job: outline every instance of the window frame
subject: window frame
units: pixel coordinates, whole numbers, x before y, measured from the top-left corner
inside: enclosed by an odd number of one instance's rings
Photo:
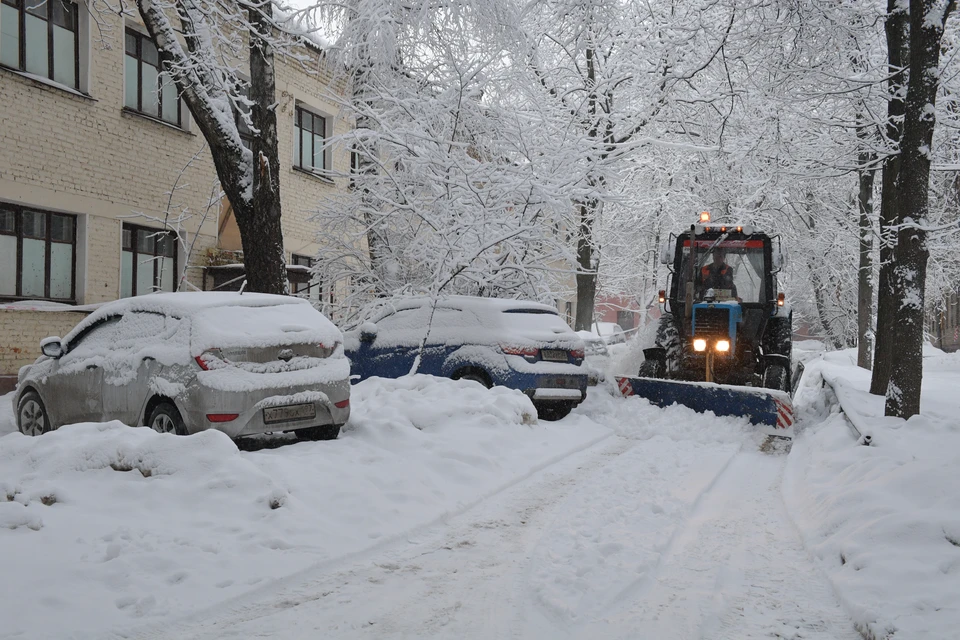
[[[76,303],[77,283],[77,240],[79,219],[77,215],[0,202],[0,209],[14,213],[14,232],[0,230],[0,235],[15,237],[17,245],[16,283],[14,295],[0,294],[0,300],[42,300],[72,304]],[[23,220],[24,212],[43,215],[45,219],[44,244],[44,296],[23,295],[23,243],[24,239]],[[54,298],[50,297],[51,285],[51,244],[69,244],[72,248],[70,273],[71,277],[70,298]],[[52,221],[54,215],[72,219],[72,234],[69,242],[52,239]],[[41,239],[31,237],[27,239]]]
[[[120,298],[134,297],[148,293],[163,292],[162,288],[157,286],[158,278],[158,266],[161,262],[155,258],[173,258],[173,292],[178,290],[177,284],[179,280],[179,236],[175,231],[168,229],[160,229],[132,223],[123,222],[121,228]],[[137,293],[138,271],[141,261],[138,256],[150,256],[153,269],[153,287],[150,292]],[[123,296],[123,253],[128,251],[131,253],[131,292],[129,296]],[[139,251],[137,240],[138,231],[145,231],[153,236],[153,253],[151,254]],[[158,234],[165,234],[171,238],[174,248],[172,257],[158,253]],[[123,232],[129,230],[131,233],[130,250],[124,246]]]
[[[46,44],[47,58],[47,72],[43,77],[53,83],[76,91],[80,91],[81,78],[80,73],[80,7],[78,3],[71,0],[43,0],[46,8],[46,18],[41,18],[35,14],[30,14],[46,23],[47,40]],[[74,85],[62,83],[54,78],[54,27],[67,28],[55,24],[52,14],[52,7],[54,2],[59,2],[73,6],[73,27],[71,31],[74,37],[73,61]],[[0,4],[14,8],[18,15],[18,64],[15,68],[7,64],[0,63],[0,67],[7,68],[25,74],[33,74],[26,67],[27,48],[26,27],[27,5],[33,0],[0,0]]]
[[[123,109],[180,129],[185,129],[182,98],[177,90],[176,107],[177,118],[175,123],[163,118],[163,95],[161,79],[166,72],[159,50],[150,36],[127,25],[124,30],[124,96]],[[157,69],[158,74],[157,97],[157,113],[151,113],[143,109],[143,64],[149,65]],[[136,62],[136,85],[137,107],[132,107],[126,104],[126,85],[127,81],[125,63],[127,57],[133,58]],[[153,64],[143,58],[143,41],[150,42],[157,50],[157,66]],[[126,36],[133,36],[136,42],[134,55],[127,51]],[[172,77],[169,82],[173,82]]]
[[[311,281],[307,283],[295,283],[291,282],[292,288],[291,295],[303,296],[308,299],[317,302],[334,304],[334,293],[332,285],[327,291],[324,281],[319,278],[314,279],[311,273]],[[291,253],[291,264],[298,266],[308,266],[311,270],[316,263],[314,258],[301,254]],[[326,292],[327,294],[328,300],[323,299]]]
[[[329,139],[327,134],[328,122],[328,117],[300,103],[296,103],[294,111],[295,154],[294,163],[294,168],[311,174],[323,176],[329,170],[328,149]],[[303,120],[303,113],[311,115],[313,125],[310,129],[311,159],[316,157],[315,136],[319,133],[323,142],[323,148],[321,154],[322,166],[307,166],[303,164],[304,151],[302,142]],[[322,131],[318,132],[315,126],[317,119],[321,122]]]

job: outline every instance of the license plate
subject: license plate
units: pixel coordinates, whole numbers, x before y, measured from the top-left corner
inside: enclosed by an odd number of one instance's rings
[[[543,349],[541,352],[543,360],[557,362],[568,362],[567,351],[555,349]]]
[[[283,406],[263,408],[263,419],[265,424],[311,419],[316,417],[316,409],[314,404],[299,404]]]
[[[580,381],[577,377],[555,376],[550,376],[539,379],[538,388],[578,389],[580,388]]]

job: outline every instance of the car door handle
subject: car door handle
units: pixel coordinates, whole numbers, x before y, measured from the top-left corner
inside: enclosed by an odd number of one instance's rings
[[[142,359],[142,362],[155,362],[155,358],[150,356],[147,356]]]
[[[88,370],[94,370],[99,368],[99,366],[94,364],[89,364],[91,365],[87,365],[86,368]]]

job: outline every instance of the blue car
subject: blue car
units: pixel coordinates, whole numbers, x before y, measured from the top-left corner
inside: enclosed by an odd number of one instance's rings
[[[581,338],[567,326],[552,307],[534,302],[461,296],[448,296],[438,299],[422,297],[398,299],[383,309],[373,320],[344,335],[344,349],[351,362],[351,375],[357,381],[375,376],[396,378],[410,373],[416,358],[420,356],[417,372],[456,379],[473,380],[487,387],[500,385],[521,390],[531,398],[541,418],[552,421],[563,418],[586,397],[588,375],[583,368],[584,344]]]

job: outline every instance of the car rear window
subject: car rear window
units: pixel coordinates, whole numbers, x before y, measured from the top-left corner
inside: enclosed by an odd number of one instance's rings
[[[321,343],[327,346],[342,341],[341,333],[326,317],[308,304],[284,304],[283,305],[252,307],[229,306],[213,307],[199,312],[192,318],[191,350],[198,354],[208,348],[262,347],[312,343]]]
[[[503,311],[500,318],[500,323],[509,333],[520,337],[538,340],[546,340],[554,338],[561,334],[565,334],[564,337],[575,337],[572,331],[557,313],[541,309],[512,309]]]

